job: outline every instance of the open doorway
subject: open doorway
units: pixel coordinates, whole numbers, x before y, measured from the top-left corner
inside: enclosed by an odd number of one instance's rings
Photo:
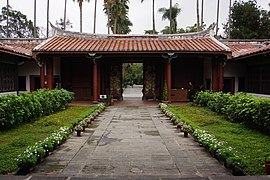
[[[142,100],[143,96],[143,63],[123,63],[122,70],[122,78],[123,96],[123,100]]]

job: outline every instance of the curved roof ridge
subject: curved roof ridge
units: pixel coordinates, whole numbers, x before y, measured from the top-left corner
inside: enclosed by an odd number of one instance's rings
[[[76,32],[64,30],[58,28],[51,24],[52,29],[53,27],[54,34],[52,37],[56,36],[65,37],[70,37],[88,39],[136,39],[156,39],[165,40],[182,39],[201,38],[206,37],[210,37],[211,35],[211,33],[212,27],[209,28],[203,31],[190,33],[174,34],[160,34],[162,35],[154,34],[146,34],[148,35],[142,34],[132,34],[134,35],[126,34],[102,34],[84,33]]]

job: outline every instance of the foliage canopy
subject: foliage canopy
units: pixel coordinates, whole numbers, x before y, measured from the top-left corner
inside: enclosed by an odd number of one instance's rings
[[[27,16],[23,14],[19,11],[15,10],[14,11],[10,5],[7,9],[7,7],[3,7],[1,11],[0,18],[0,38],[6,37],[11,38],[33,38],[34,36],[34,28],[33,23],[32,21],[27,19]],[[37,28],[37,33],[39,30],[39,28]],[[7,22],[8,20],[8,24]]]
[[[261,9],[257,6],[257,2],[254,0],[250,0],[247,2],[239,1],[235,1],[232,8],[231,19],[231,38],[238,39],[253,39],[266,38],[270,38],[270,12],[266,10]],[[225,35],[228,35],[228,29],[229,25],[228,22],[224,25]]]

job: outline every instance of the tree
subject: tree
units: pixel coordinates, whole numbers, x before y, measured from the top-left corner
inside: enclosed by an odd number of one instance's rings
[[[200,23],[199,10],[199,0],[197,0],[197,4],[196,2],[197,6],[196,5],[197,12],[197,31],[200,31]]]
[[[27,19],[27,16],[23,14],[19,11],[13,10],[12,7],[9,6],[9,8],[5,7],[2,8],[0,16],[0,37],[2,38],[9,32],[7,37],[10,38],[33,38],[34,36],[34,28],[33,23],[32,21]],[[7,20],[9,21],[8,26],[7,25]],[[39,28],[37,28],[37,33],[39,30]]]
[[[220,4],[220,0],[218,0],[217,3],[217,13],[216,26],[216,36],[217,36],[219,28],[218,26],[219,22],[219,14]]]
[[[266,10],[259,9],[255,0],[251,0],[247,2],[239,1],[241,2],[234,2],[232,9],[231,16],[231,38],[243,39],[266,38],[270,38],[270,12]],[[225,30],[225,35],[228,36],[228,30],[229,24],[228,22],[222,25]]]
[[[180,8],[178,3],[176,3],[171,9],[171,16],[172,28],[169,27],[170,33],[176,33],[177,31],[177,17],[180,13],[181,12],[181,8]],[[157,10],[161,13],[163,13],[162,18],[162,20],[164,20],[168,19],[170,22],[170,9],[167,9],[164,7]],[[166,26],[165,29],[160,32],[166,32]]]
[[[147,34],[158,34],[158,32],[157,31],[153,31],[152,29],[150,30],[145,30],[144,33]]]
[[[151,34],[149,33],[153,34],[157,34],[159,32],[156,31],[155,24],[155,0],[152,0],[152,21],[153,25],[152,30],[146,30],[145,34]],[[141,3],[145,1],[143,0],[141,0]]]
[[[173,29],[172,15],[172,0],[170,0],[170,3],[169,14],[170,28],[170,34],[174,33],[173,32],[172,27]]]
[[[130,32],[131,31],[129,27],[130,26],[132,26],[132,22],[129,20],[128,15],[129,8],[128,3],[130,1],[126,0],[104,0],[104,11],[108,18],[108,21],[107,26],[111,28],[112,32],[115,34],[126,34]]]
[[[90,2],[90,0],[77,0],[77,2],[79,4],[80,12],[80,32],[82,32],[82,5],[84,1]],[[75,2],[76,0],[72,0]]]
[[[67,0],[63,0],[65,1],[64,10],[64,16],[63,29],[64,31],[66,28],[66,14],[67,4]]]
[[[7,6],[6,17],[7,17],[6,22],[7,27],[8,27],[10,26],[9,25],[9,8],[10,8],[9,4],[9,0],[7,0],[7,4],[6,8]],[[6,34],[6,37],[10,37],[9,34],[9,29],[7,28]]]
[[[49,0],[47,0],[47,29],[46,36],[48,39],[49,33]]]
[[[60,18],[59,23],[57,20],[56,22],[56,26],[60,29],[64,30],[73,28],[72,24],[68,18],[65,23],[64,19]]]
[[[97,4],[97,0],[95,0],[94,13],[94,24],[93,33],[97,32],[96,31],[96,16]]]

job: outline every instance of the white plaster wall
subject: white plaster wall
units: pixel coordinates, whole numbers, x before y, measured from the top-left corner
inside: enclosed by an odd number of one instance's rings
[[[25,62],[23,65],[19,66],[18,67],[18,76],[26,76],[26,89],[29,93],[30,89],[30,75],[40,75],[40,69],[36,62],[32,61],[30,62]]]
[[[0,97],[1,95],[5,96],[10,94],[17,95],[17,91],[13,91],[11,92],[4,92],[0,93]]]
[[[241,77],[245,77],[246,73],[246,69],[244,64],[234,63],[227,63],[225,67],[224,68],[224,77],[235,77],[235,93],[239,92],[238,91],[238,78]]]
[[[54,58],[53,66],[53,70],[54,76],[60,76],[61,72],[60,74],[61,66],[60,68],[61,64],[60,61],[60,57],[55,57],[57,58]]]

